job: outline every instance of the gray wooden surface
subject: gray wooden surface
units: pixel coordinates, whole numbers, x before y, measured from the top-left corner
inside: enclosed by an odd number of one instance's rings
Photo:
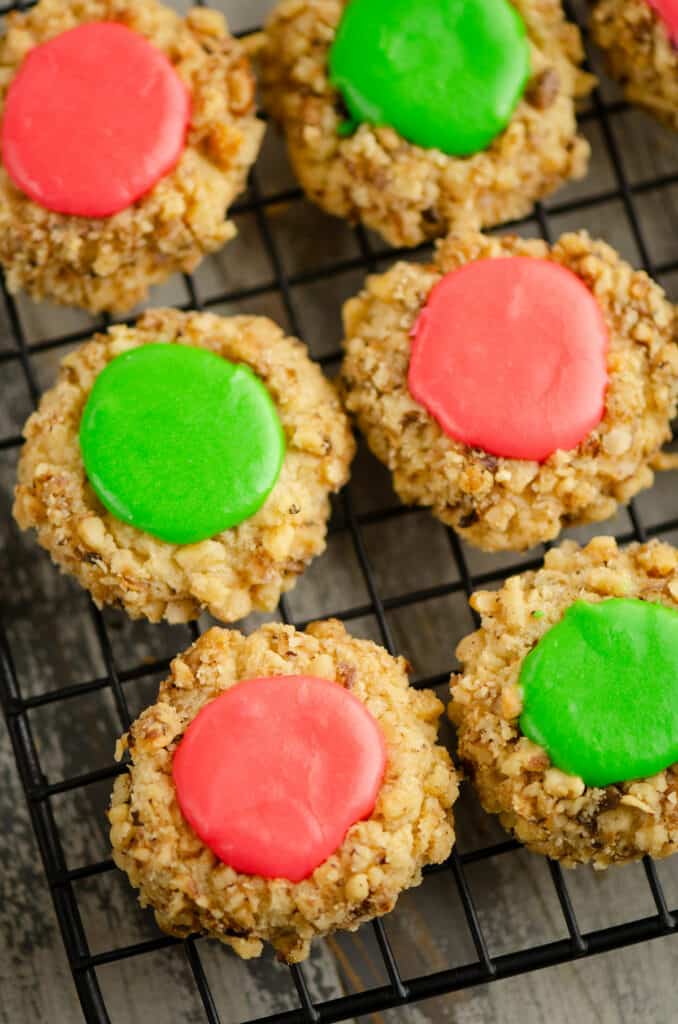
[[[677,1019],[674,994],[678,941],[666,940],[370,1017],[371,1022],[411,1021],[415,1024],[541,1024],[637,1022],[669,1024]],[[76,1024],[81,1018],[4,728],[0,731],[0,1023]],[[16,454],[1,452],[0,487],[2,498],[2,585],[9,635],[24,696],[105,674],[84,593],[56,572],[31,537],[22,537],[9,518]],[[545,862],[522,851],[474,866],[467,872],[492,955],[566,936]],[[429,878],[421,889],[405,896],[385,924],[405,977],[467,962],[475,956],[453,881],[445,875]],[[204,1019],[186,962],[177,948],[100,969],[98,976],[114,1023],[145,1024],[150,1019],[195,1024]],[[50,781],[109,764],[119,724],[109,692],[104,690],[83,698],[47,706],[31,715],[44,771]],[[453,581],[457,573],[443,529],[424,512],[363,531],[382,597]],[[217,945],[202,941],[198,945],[224,1024],[297,1005],[289,974],[269,958],[245,965]],[[450,595],[390,613],[389,624],[401,651],[409,656],[421,677],[453,667],[455,642],[472,626],[464,598]],[[157,934],[150,915],[139,910],[123,877],[110,872],[76,885],[83,921],[93,953]],[[293,273],[359,253],[352,233],[303,202],[270,211],[272,231],[288,271]],[[349,535],[339,531],[290,597],[291,610],[298,619],[368,602],[368,597]],[[591,930],[654,912],[642,868],[635,866],[597,876],[585,869],[567,875],[582,928]],[[306,972],[315,999],[327,998],[386,981],[370,928],[317,945]],[[104,811],[109,787],[103,783],[52,800],[69,868],[108,856]],[[623,113],[610,120],[630,183],[678,171],[678,143],[640,113]],[[203,297],[269,280],[272,275],[252,214],[239,218],[240,239],[203,265],[195,277]],[[297,287],[293,296],[306,340],[318,356],[337,346],[340,303],[360,286],[360,274],[351,271],[335,279]],[[169,657],[188,642],[187,629],[131,624],[120,613],[106,613],[118,668],[129,668],[146,658]],[[636,202],[654,261],[678,259],[678,186],[643,193]],[[641,259],[620,200],[577,214],[552,217],[555,231],[584,226],[608,239],[636,264]],[[87,316],[20,299],[19,312],[29,342],[89,326]],[[395,503],[385,473],[362,451],[350,488],[360,511]],[[4,364],[0,435],[17,433],[31,406],[17,363]],[[595,157],[589,178],[559,194],[555,202],[619,187],[598,127],[587,127]],[[465,850],[503,836],[465,789],[457,814],[460,849]],[[638,502],[647,523],[678,514],[678,474],[669,474]],[[293,184],[279,141],[269,132],[261,165],[262,187],[273,192]],[[236,29],[256,24],[269,4],[246,0],[221,3]],[[125,684],[133,714],[153,698],[157,679]],[[36,355],[32,361],[42,386],[50,385],[63,349]],[[467,550],[471,571],[520,564],[520,556],[489,556]],[[285,308],[275,294],[237,307],[285,320]],[[678,860],[658,866],[671,906],[678,906]],[[179,279],[154,291],[153,304],[187,301],[184,285]],[[377,623],[372,616],[351,623],[355,632],[378,639]],[[13,345],[5,312],[0,309],[0,348]],[[622,534],[631,527],[624,511],[604,528]],[[661,281],[678,301],[678,274]],[[614,99],[614,87],[605,82],[604,95]],[[537,234],[536,222],[523,230]]]

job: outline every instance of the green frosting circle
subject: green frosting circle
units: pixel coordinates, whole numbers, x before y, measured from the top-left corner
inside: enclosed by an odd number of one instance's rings
[[[420,146],[459,156],[469,155],[486,148],[507,125],[523,93],[530,73],[530,55],[525,26],[516,9],[506,0],[351,0],[342,16],[329,57],[330,82],[340,91],[353,122],[340,127],[343,135],[360,123],[391,126],[405,139]]]
[[[97,377],[85,407],[80,426],[80,447],[89,481],[104,506],[120,520],[170,543],[185,544],[202,541],[249,518],[260,508],[277,480],[286,450],[283,429],[270,395],[258,377],[246,366],[233,364],[206,349],[178,344],[159,343],[140,346],[115,358]]]
[[[520,677],[524,704],[519,726],[526,737],[545,748],[556,767],[567,773],[581,777],[587,785],[599,787],[654,775],[678,760],[678,612],[662,605],[634,599],[611,599],[595,604],[579,601],[569,607],[561,621],[550,629],[524,661]]]

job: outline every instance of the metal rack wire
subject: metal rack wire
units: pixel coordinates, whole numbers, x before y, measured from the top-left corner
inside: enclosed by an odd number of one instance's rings
[[[92,954],[89,948],[74,883],[113,870],[111,859],[68,870],[51,797],[115,777],[124,768],[116,764],[49,783],[44,775],[29,721],[30,710],[102,690],[112,695],[122,729],[132,720],[125,691],[126,684],[164,672],[168,662],[158,660],[119,670],[104,617],[92,604],[89,611],[105,668],[103,676],[29,696],[23,696],[8,635],[0,620],[0,695],[22,783],[68,959],[86,1020],[95,1024],[107,1024],[110,1018],[96,975],[98,967],[180,944],[165,936]],[[389,983],[314,1004],[303,967],[290,968],[299,1001],[296,1009],[257,1018],[256,1023],[303,1024],[344,1020],[656,938],[678,931],[678,908],[670,912],[654,865],[648,858],[643,865],[656,914],[583,934],[564,875],[556,863],[548,865],[568,937],[497,956],[491,956],[466,874],[467,867],[476,861],[510,855],[519,845],[509,840],[462,855],[455,851],[446,864],[433,870],[452,873],[476,956],[468,963],[405,980],[381,920],[371,924]],[[297,286],[326,280],[349,270],[373,271],[381,260],[407,253],[373,246],[363,229],[355,229],[359,256],[290,275],[270,224],[272,206],[302,201],[297,188],[267,194],[254,171],[247,200],[236,205],[233,212],[253,214],[270,267],[269,280],[201,300],[194,279],[185,279],[190,302],[185,308],[205,308],[272,295],[279,295],[293,331],[303,337],[294,292]],[[500,581],[509,573],[501,567],[473,576],[458,538],[448,530],[449,546],[459,572],[456,581],[391,597],[382,596],[364,537],[364,527],[411,514],[409,509],[388,507],[361,514],[356,510],[349,485],[341,499],[341,521],[331,529],[346,531],[354,548],[369,601],[333,614],[348,623],[370,613],[375,618],[382,644],[394,653],[396,648],[387,613],[454,592],[469,595],[478,587]],[[644,268],[654,276],[678,270],[678,261],[653,264],[636,205],[639,196],[678,183],[678,172],[630,184],[609,119],[626,108],[623,103],[605,103],[597,92],[582,119],[598,123],[614,173],[615,187],[584,198],[537,207],[536,219],[544,239],[553,240],[552,218],[558,214],[581,213],[585,225],[587,211],[613,200],[620,201]],[[87,338],[91,329],[28,342],[16,304],[1,284],[13,337],[13,349],[0,352],[0,365],[19,365],[34,404],[39,400],[40,390],[33,360],[37,354]],[[195,940],[181,943],[209,1024],[218,1024],[220,1018]],[[646,526],[636,505],[629,510],[632,529],[622,540],[643,540],[678,528],[678,503],[675,518]],[[19,448],[20,436],[0,437],[0,451]],[[446,681],[446,672],[419,682],[429,687]],[[0,5],[0,15],[29,4],[16,3]],[[294,621],[285,600],[279,611],[284,621]],[[334,363],[340,353],[332,352],[319,359],[324,364]],[[520,569],[538,564],[533,560],[521,562]]]

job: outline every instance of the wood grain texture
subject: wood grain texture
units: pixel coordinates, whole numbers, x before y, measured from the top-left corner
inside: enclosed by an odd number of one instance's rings
[[[406,1021],[415,1024],[564,1024],[574,1019],[583,1024],[672,1024],[676,1019],[674,990],[678,942],[666,940],[365,1018],[374,1024]],[[82,1020],[4,727],[0,739],[0,1024],[74,1024]],[[8,632],[24,697],[106,674],[85,594],[57,573],[31,537],[21,536],[9,518],[16,454],[0,452],[2,595]],[[492,955],[563,937],[567,933],[544,860],[523,851],[473,865],[467,873]],[[440,874],[403,898],[385,924],[405,978],[467,962],[475,957],[456,887],[449,874]],[[196,1024],[205,1018],[184,952],[177,947],[100,969],[98,976],[114,1024],[145,1024],[149,1019]],[[121,724],[109,689],[47,706],[30,714],[43,769],[49,781],[108,765]],[[456,581],[458,573],[444,529],[422,511],[363,531],[365,544],[381,596],[391,597]],[[244,964],[214,943],[196,943],[224,1024],[283,1011],[298,1004],[289,972],[270,959]],[[455,644],[473,625],[463,595],[453,594],[417,603],[386,615],[397,648],[411,659],[418,678],[452,670]],[[305,202],[270,209],[270,228],[288,272],[297,273],[331,261],[360,256],[354,233]],[[125,879],[115,871],[76,884],[76,894],[91,951],[97,952],[157,935],[151,915],[139,909]],[[297,620],[370,603],[350,534],[340,530],[288,599]],[[340,935],[317,945],[305,972],[314,999],[326,999],[387,981],[371,927],[353,935]],[[654,912],[642,867],[635,866],[597,875],[583,868],[567,876],[581,925],[586,931]],[[109,856],[104,812],[110,787],[105,782],[56,797],[52,802],[69,868]],[[194,278],[203,298],[271,280],[274,274],[260,240],[254,213],[238,217],[239,239],[203,264]],[[678,141],[640,113],[616,114],[609,125],[631,184],[678,171]],[[315,356],[334,351],[340,338],[340,304],[360,287],[361,274],[352,270],[334,279],[298,286],[292,294],[301,328]],[[117,668],[130,668],[148,659],[169,658],[190,641],[187,628],[129,623],[121,613],[105,613]],[[644,192],[636,201],[653,261],[678,260],[678,187]],[[553,216],[554,231],[584,227],[607,238],[637,265],[641,258],[621,201],[616,198],[583,214]],[[94,326],[87,315],[19,299],[19,313],[28,342]],[[361,450],[350,487],[356,510],[363,512],[396,504],[386,472]],[[18,433],[31,406],[18,362],[3,363],[0,436]],[[465,786],[458,810],[459,847],[466,851],[504,836]],[[599,126],[586,125],[595,155],[590,177],[558,194],[556,202],[618,188]],[[637,504],[647,523],[678,515],[678,474],[666,474]],[[280,141],[269,131],[259,172],[262,188],[275,192],[294,184]],[[220,4],[236,29],[256,25],[270,4],[256,0],[227,0]],[[250,302],[218,307],[218,311],[264,313],[286,323],[281,297],[272,292]],[[124,684],[130,711],[134,716],[154,697],[158,676]],[[471,572],[520,565],[521,555],[489,556],[465,548]],[[64,347],[35,356],[32,363],[42,387],[51,384]],[[187,302],[186,285],[179,278],[154,291],[151,305]],[[671,905],[678,906],[678,860],[658,867]],[[352,632],[381,639],[373,614],[352,621]],[[14,345],[5,312],[0,309],[0,350]],[[621,535],[631,527],[624,510],[606,528]],[[678,301],[678,273],[661,280]],[[603,83],[606,98],[617,96],[614,85]],[[525,226],[524,234],[538,234],[536,221]],[[586,537],[603,529],[574,532]]]

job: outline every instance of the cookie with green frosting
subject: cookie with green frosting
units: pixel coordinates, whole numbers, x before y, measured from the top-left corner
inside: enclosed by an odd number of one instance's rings
[[[330,494],[345,483],[355,444],[334,387],[310,359],[304,346],[266,318],[156,310],[145,313],[135,326],[115,325],[65,358],[56,385],[43,396],[38,411],[29,419],[19,467],[14,514],[22,528],[36,527],[39,541],[63,570],[77,577],[98,603],[122,606],[131,616],[176,622],[195,618],[205,609],[221,621],[234,621],[254,610],[271,610],[313,557],[324,549]]]
[[[610,598],[601,602],[575,601],[538,642],[523,663],[519,679],[523,708],[519,723],[522,733],[545,749],[555,766],[568,774],[578,776],[590,787],[603,787],[656,775],[678,761],[678,611],[657,602],[632,598]]]
[[[612,537],[598,537],[582,548],[570,541],[547,553],[543,567],[508,580],[499,592],[479,592],[471,601],[482,617],[481,629],[461,642],[457,653],[463,669],[452,681],[451,716],[458,728],[459,751],[487,811],[498,814],[504,826],[531,849],[569,864],[591,861],[597,868],[649,855],[660,857],[674,853],[678,845],[678,550],[658,540],[620,550]]]
[[[577,134],[573,102],[589,90],[591,79],[579,70],[582,53],[577,29],[567,23],[558,0],[549,0],[546,6],[533,0],[348,0],[329,6],[320,0],[303,0],[293,5],[281,1],[269,17],[260,54],[264,102],[286,132],[292,163],[308,195],[331,213],[379,230],[394,246],[413,245],[464,225],[479,228],[524,215],[540,197],[585,172],[589,146]]]
[[[164,541],[177,545],[201,542],[251,518],[261,507],[278,480],[285,453],[285,435],[273,400],[259,377],[249,369],[203,347],[159,342],[138,346],[114,358],[97,377],[82,414],[79,435],[81,452],[87,478],[100,501],[115,518]]]
[[[530,73],[530,57],[525,23],[509,0],[351,0],[344,12],[329,54],[330,81],[339,90],[350,116],[347,126],[363,124],[392,127],[407,141],[424,148],[437,149],[449,155],[467,156],[485,149],[507,125],[525,89]]]

